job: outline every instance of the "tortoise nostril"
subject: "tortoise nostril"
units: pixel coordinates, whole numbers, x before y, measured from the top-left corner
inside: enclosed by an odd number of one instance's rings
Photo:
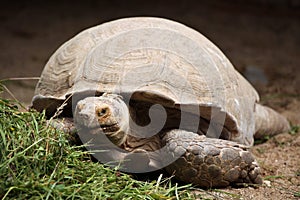
[[[79,109],[78,112],[79,115],[81,119],[88,119],[89,117],[89,115],[85,112]]]
[[[83,114],[83,116],[86,120],[88,117],[88,115],[87,114]]]

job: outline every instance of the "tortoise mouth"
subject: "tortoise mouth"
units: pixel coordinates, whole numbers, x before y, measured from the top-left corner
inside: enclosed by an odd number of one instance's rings
[[[119,124],[117,123],[113,123],[115,124],[106,124],[94,126],[87,126],[83,124],[78,124],[79,129],[84,130],[92,131],[93,133],[101,131],[106,134],[107,133],[112,133],[116,132],[120,130]]]
[[[92,130],[96,131],[98,134],[100,129],[100,131],[102,131],[110,141],[114,144],[118,146],[121,146],[123,144],[126,137],[125,132],[121,130],[118,123],[113,123],[115,124],[105,125],[99,125],[101,126]]]
[[[108,124],[100,125],[101,126],[97,128],[99,128],[105,133],[118,132],[116,131],[120,130],[119,124],[117,123],[113,123],[115,124],[106,125]]]

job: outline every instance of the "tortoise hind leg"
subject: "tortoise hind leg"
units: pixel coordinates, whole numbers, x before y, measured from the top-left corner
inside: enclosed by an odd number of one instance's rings
[[[199,135],[195,133],[177,129],[167,132],[163,139],[168,151],[170,151],[173,158],[177,156],[179,157],[175,162],[166,167],[167,172],[173,174],[180,180],[193,183],[193,184],[208,188],[215,187],[225,187],[232,184],[239,183],[249,183],[260,184],[262,183],[262,179],[260,175],[260,168],[252,155],[245,147],[234,142],[213,138],[208,138],[203,135]]]
[[[265,137],[266,136],[273,136],[280,133],[289,131],[290,127],[288,120],[277,112],[269,107],[258,104],[255,104],[255,131],[254,138],[257,139],[261,139]]]

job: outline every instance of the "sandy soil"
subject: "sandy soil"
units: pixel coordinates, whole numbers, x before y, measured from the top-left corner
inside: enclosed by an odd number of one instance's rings
[[[187,1],[131,1],[91,1],[50,1],[46,4],[41,1],[7,2],[0,7],[0,71],[0,79],[16,77],[39,77],[45,63],[51,54],[65,41],[84,29],[103,22],[118,18],[129,16],[159,16],[177,20],[198,30],[220,47],[239,71],[249,79],[260,94],[262,103],[274,108],[283,114],[295,125],[300,124],[300,14],[299,7],[279,6],[272,6],[261,4],[226,4],[221,1]],[[285,133],[272,138],[266,142],[255,146],[252,150],[256,156],[262,168],[262,172],[267,181],[262,187],[228,188],[215,193],[215,198],[226,199],[298,199],[300,194],[300,133],[294,134]],[[36,82],[35,80],[21,81],[5,81],[6,85],[15,97],[26,104],[30,103]],[[1,95],[8,98],[7,92]]]

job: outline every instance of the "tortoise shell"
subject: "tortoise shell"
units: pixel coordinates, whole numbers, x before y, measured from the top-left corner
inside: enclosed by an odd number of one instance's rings
[[[229,139],[248,145],[253,144],[253,135],[255,131],[255,104],[259,99],[257,92],[234,68],[230,62],[216,46],[200,33],[182,24],[166,19],[147,17],[138,17],[121,19],[99,25],[83,31],[65,43],[51,56],[44,69],[38,82],[32,102],[32,107],[39,111],[46,109],[47,115],[53,115],[58,107],[70,96],[82,93],[93,95],[105,93],[116,93],[124,96],[128,96],[133,100],[159,104],[167,108],[180,109],[226,128],[231,134]]]

